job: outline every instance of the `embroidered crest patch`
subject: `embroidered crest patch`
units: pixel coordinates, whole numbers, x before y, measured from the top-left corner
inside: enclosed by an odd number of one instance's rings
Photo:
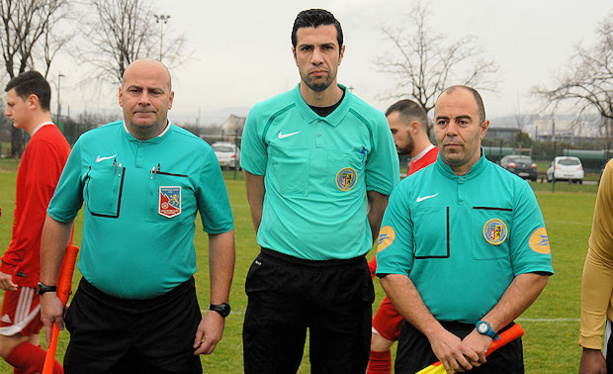
[[[538,253],[547,254],[551,253],[551,248],[550,250],[548,235],[545,227],[541,227],[534,231],[530,237],[529,241],[529,245],[532,250]]]
[[[342,191],[348,191],[352,189],[355,185],[357,181],[357,172],[352,168],[347,167],[342,169],[337,173],[336,178],[336,184],[338,188]]]
[[[395,238],[395,233],[394,229],[390,226],[383,226],[380,230],[379,236],[378,240],[377,253],[383,250],[393,243]]]
[[[158,213],[163,216],[169,218],[175,217],[181,213],[181,186],[159,186],[159,194]]]
[[[502,220],[498,219],[492,219],[487,221],[483,228],[483,233],[485,240],[489,243],[493,245],[499,245],[505,241],[508,233],[507,228],[505,224]]]

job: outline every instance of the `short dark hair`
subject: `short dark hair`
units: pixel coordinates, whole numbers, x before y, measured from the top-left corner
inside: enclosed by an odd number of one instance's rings
[[[337,39],[339,46],[339,50],[343,44],[343,32],[339,21],[335,18],[333,14],[326,10],[320,9],[308,9],[300,12],[295,19],[291,36],[292,45],[295,48],[297,44],[297,39],[296,35],[298,28],[304,28],[311,27],[315,28],[322,25],[335,25],[337,32]]]
[[[477,90],[471,87],[464,85],[455,85],[450,87],[443,91],[443,93],[448,92],[450,93],[459,88],[466,90],[472,94],[474,98],[477,105],[478,112],[480,119],[480,123],[483,123],[486,119],[486,115],[485,108],[483,100],[481,96]]]
[[[39,100],[40,106],[43,111],[50,111],[51,89],[49,84],[47,81],[38,71],[33,70],[22,73],[18,76],[11,79],[5,87],[5,92],[7,92],[14,88],[17,95],[24,100],[28,97],[33,94],[37,96]]]
[[[411,100],[407,99],[403,99],[393,104],[387,109],[385,113],[386,117],[395,112],[399,112],[401,117],[408,123],[415,121],[419,122],[422,129],[423,130],[427,131],[428,125],[428,121],[427,114],[424,108],[419,104]]]

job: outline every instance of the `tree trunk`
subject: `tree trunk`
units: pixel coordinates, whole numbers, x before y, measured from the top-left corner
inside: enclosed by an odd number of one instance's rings
[[[21,157],[24,151],[24,131],[13,127],[11,129],[11,149],[10,156],[17,159]]]

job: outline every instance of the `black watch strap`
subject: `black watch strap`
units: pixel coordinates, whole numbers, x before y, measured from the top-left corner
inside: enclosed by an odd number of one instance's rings
[[[36,290],[38,295],[43,295],[44,293],[51,292],[56,292],[57,290],[57,286],[47,286],[40,282],[38,282]]]
[[[227,317],[230,313],[231,312],[231,308],[229,304],[227,303],[223,303],[221,304],[216,305],[214,304],[210,304],[209,309],[209,310],[214,311],[218,313],[223,317]]]

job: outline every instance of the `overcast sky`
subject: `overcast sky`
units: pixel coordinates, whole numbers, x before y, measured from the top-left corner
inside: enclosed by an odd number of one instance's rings
[[[165,33],[184,33],[187,39],[187,50],[192,51],[192,58],[182,66],[172,70],[175,101],[171,117],[196,120],[200,111],[202,123],[208,121],[204,114],[235,107],[249,108],[257,102],[295,87],[299,78],[291,53],[290,33],[294,18],[299,11],[310,8],[324,8],[332,12],[341,22],[345,36],[346,51],[338,76],[339,83],[354,87],[354,93],[383,111],[393,102],[381,98],[382,94],[394,86],[393,78],[377,71],[375,58],[394,49],[381,31],[383,26],[410,27],[408,15],[415,1],[407,0],[331,0],[327,1],[277,0],[258,0],[210,1],[188,0],[166,1],[154,0],[158,12],[172,16],[165,26]],[[498,62],[498,93],[482,92],[489,118],[520,112],[527,113],[538,110],[528,91],[535,85],[552,85],[554,76],[565,69],[577,44],[592,45],[596,38],[596,29],[605,16],[613,12],[613,3],[609,0],[556,1],[538,0],[491,1],[481,0],[430,0],[430,27],[454,40],[467,35],[476,36],[475,42],[484,53]],[[89,109],[117,107],[117,89],[108,87],[96,90],[77,84],[84,78],[77,75],[80,69],[68,68],[59,63],[55,68],[65,75],[61,82],[63,108],[70,107],[71,113]]]

